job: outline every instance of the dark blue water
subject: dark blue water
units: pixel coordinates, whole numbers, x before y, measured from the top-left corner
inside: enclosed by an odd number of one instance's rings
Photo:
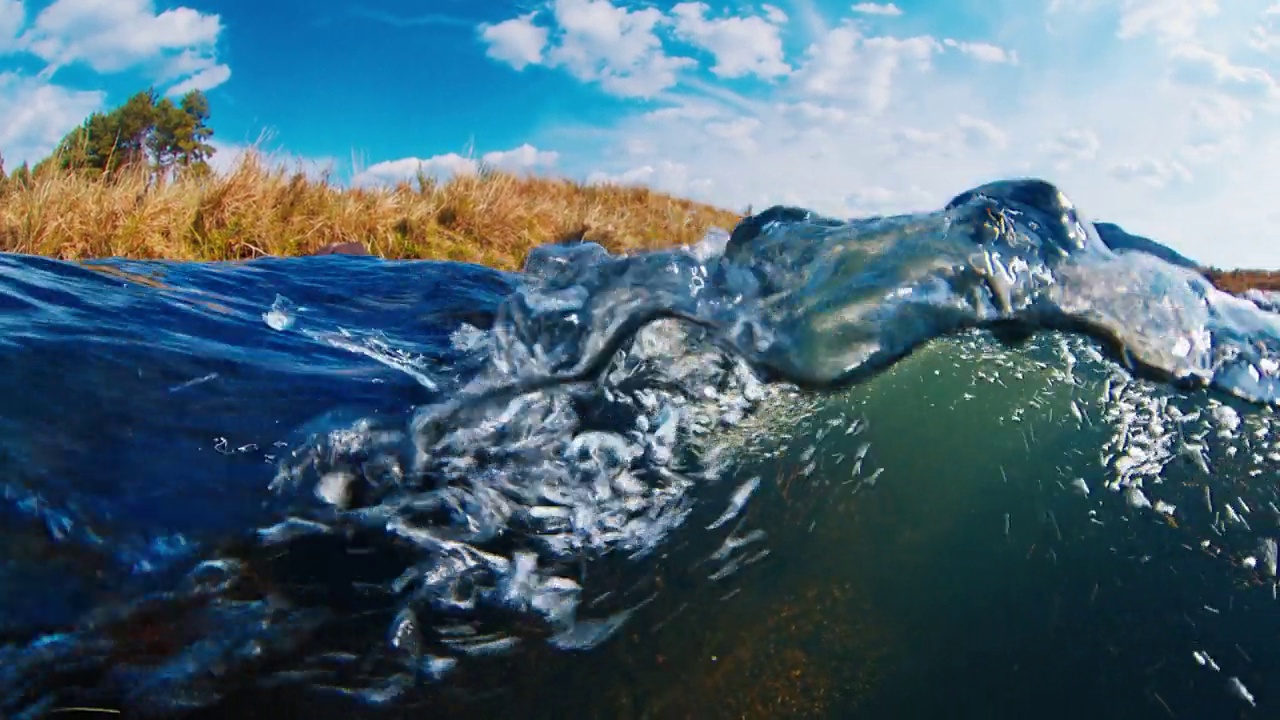
[[[4,365],[0,492],[0,716],[171,717],[1016,717],[1264,717],[1280,695],[1275,545],[1280,447],[1274,446],[1280,317],[1252,302],[1219,294],[1194,272],[1141,253],[1113,254],[1071,203],[1046,184],[1013,181],[968,191],[939,213],[845,222],[774,208],[692,248],[620,258],[589,244],[538,249],[519,275],[458,264],[336,256],[215,264],[103,261],[75,264],[17,255],[0,258]]]

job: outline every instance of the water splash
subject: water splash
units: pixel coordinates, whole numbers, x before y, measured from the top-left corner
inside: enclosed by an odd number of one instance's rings
[[[381,704],[391,703],[472,660],[536,643],[582,652],[604,642],[656,595],[642,568],[677,539],[706,548],[712,583],[767,555],[767,534],[739,515],[755,487],[728,480],[730,430],[796,389],[832,391],[874,377],[929,341],[982,327],[1015,344],[1038,330],[1066,330],[1094,338],[1140,382],[1159,379],[1183,388],[1211,386],[1254,403],[1276,403],[1280,317],[1215,290],[1196,272],[1138,253],[1111,253],[1091,225],[1055,187],[1022,179],[989,184],[961,194],[939,212],[844,222],[792,208],[774,207],[691,248],[616,257],[593,243],[541,247],[531,253],[519,285],[498,307],[488,330],[468,323],[451,329],[453,349],[473,373],[434,373],[380,344],[337,342],[406,373],[441,399],[418,408],[409,421],[371,417],[319,433],[284,456],[273,484],[272,523],[213,549],[179,588],[150,593],[86,618],[67,632],[0,648],[0,708],[20,718],[69,700],[114,693],[131,706],[157,713],[210,704],[236,688],[295,682]],[[1183,498],[1149,499],[1148,485],[1178,453],[1207,464],[1203,447],[1152,426],[1144,436],[1126,427],[1104,450],[1115,476],[1104,482],[1135,508],[1173,517],[1188,506]],[[1104,420],[1183,421],[1165,406],[1126,396],[1123,382],[1107,392]],[[297,316],[277,300],[261,320],[280,333],[292,332]],[[138,628],[181,628],[160,651]],[[324,629],[359,617],[368,626],[344,640]],[[303,582],[298,569],[320,565],[326,572]],[[1218,403],[1211,416],[1229,424],[1229,413]],[[96,667],[96,683],[71,682]],[[1263,552],[1265,567],[1274,567],[1274,549]],[[1233,508],[1223,523],[1246,520]],[[862,479],[874,486],[880,467]],[[706,522],[689,522],[705,507]]]

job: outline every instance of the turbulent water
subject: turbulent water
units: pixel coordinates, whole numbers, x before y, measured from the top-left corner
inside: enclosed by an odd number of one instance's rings
[[[591,243],[538,248],[517,275],[467,265],[333,256],[217,264],[0,258],[4,374],[0,491],[0,717],[121,713],[134,717],[941,717],[1183,717],[1268,716],[1280,702],[1277,581],[1280,318],[1268,296],[1227,297],[1194,272],[1140,252],[1113,253],[1058,189],[1038,181],[1003,181],[964,192],[937,213],[843,221],[776,207],[688,248],[618,257]]]

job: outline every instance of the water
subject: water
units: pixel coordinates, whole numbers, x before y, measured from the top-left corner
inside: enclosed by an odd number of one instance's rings
[[[792,209],[774,208],[690,248],[618,258],[591,244],[539,248],[519,275],[463,265],[339,256],[210,264],[0,258],[5,373],[0,502],[0,715],[175,717],[534,717],[668,718],[700,717],[1265,717],[1280,700],[1276,555],[1280,317],[1257,303],[1220,294],[1193,272],[1141,253],[1112,254],[1087,220],[1051,185],[1015,180],[967,191],[938,213],[840,222]]]

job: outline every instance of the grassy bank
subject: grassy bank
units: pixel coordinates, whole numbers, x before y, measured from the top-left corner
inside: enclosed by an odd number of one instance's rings
[[[458,177],[442,184],[424,178],[392,188],[350,189],[275,167],[250,153],[233,172],[155,184],[145,171],[123,172],[111,180],[56,171],[40,173],[26,182],[10,181],[0,187],[0,250],[73,259],[111,256],[192,260],[234,260],[259,256],[309,254],[332,243],[357,242],[385,258],[455,259],[511,270],[519,267],[530,248],[570,237],[584,237],[617,252],[696,242],[710,227],[733,228],[741,214],[641,188],[585,185],[566,180],[493,173]],[[1250,288],[1280,290],[1280,272],[1206,269],[1206,275],[1222,289],[1238,293]]]
[[[582,185],[570,181],[492,173],[460,177],[440,184],[425,178],[390,189],[351,189],[272,167],[255,155],[247,155],[233,172],[155,184],[145,171],[125,172],[112,180],[55,171],[40,173],[26,183],[11,181],[0,192],[0,250],[73,259],[110,256],[196,260],[244,259],[262,255],[294,255],[310,253],[329,244],[356,241],[383,257],[445,259],[479,263],[506,269],[518,268],[531,247],[581,235],[614,251],[644,249],[695,242],[712,226],[731,229],[741,215],[640,188]]]
[[[1280,271],[1252,270],[1223,270],[1215,268],[1204,268],[1203,272],[1215,286],[1224,291],[1239,294],[1251,289],[1271,291],[1280,291]]]

